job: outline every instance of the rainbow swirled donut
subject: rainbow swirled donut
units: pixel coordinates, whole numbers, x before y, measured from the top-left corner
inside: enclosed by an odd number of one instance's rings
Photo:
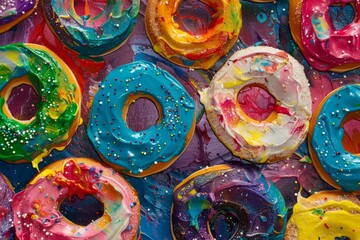
[[[343,125],[348,121],[359,117],[360,107],[359,103],[360,99],[360,84],[351,84],[335,90],[326,96],[319,105],[313,115],[310,125],[308,144],[310,154],[313,164],[321,177],[327,182],[336,188],[346,191],[360,191],[360,155],[352,153],[345,149],[343,143],[346,138]]]
[[[81,16],[77,14],[74,0],[42,0],[45,16],[49,25],[57,37],[69,48],[83,56],[95,57],[104,55],[116,50],[126,41],[132,31],[136,21],[140,5],[140,0],[132,0],[130,5],[125,4],[123,0],[105,0],[106,4],[100,3],[99,5],[104,4],[103,9],[98,6],[89,6],[89,1],[85,1],[84,10],[84,14]]]
[[[324,191],[312,195],[307,198],[302,197],[299,193],[297,202],[294,206],[292,215],[289,221],[286,229],[285,240],[310,239],[334,239],[341,240],[358,239],[360,232],[360,227],[359,223],[360,219],[360,203],[355,194],[351,194],[340,191]]]
[[[88,126],[88,135],[95,148],[104,160],[114,168],[122,171],[127,174],[140,177],[161,171],[170,165],[182,152],[189,142],[194,132],[195,121],[195,105],[193,100],[180,83],[167,72],[151,63],[143,61],[139,61],[121,66],[111,72],[100,84],[100,88],[93,101],[91,111],[91,115]],[[128,127],[126,120],[129,105],[140,98],[146,98],[150,100],[156,105],[159,115],[158,123],[145,130],[137,132]]]
[[[191,175],[174,188],[173,201],[171,220],[172,232],[174,239],[216,239],[220,236],[221,239],[282,239],[284,235],[287,218],[287,211],[284,200],[280,192],[275,185],[267,181],[257,168],[248,164],[239,166],[219,165],[210,167],[196,172]]]
[[[17,237],[22,240],[43,239],[119,239],[127,239],[132,240],[137,239],[139,227],[140,215],[140,206],[136,191],[126,181],[126,180],[114,171],[91,159],[81,158],[70,158],[58,161],[48,166],[39,173],[29,184],[25,189],[15,195],[11,204],[14,213],[14,223]],[[60,204],[67,198],[71,199],[74,195],[81,199],[88,195],[94,196],[103,203],[104,212],[102,216],[85,226],[79,225],[65,218],[60,211]]]
[[[29,16],[35,9],[38,3],[38,0],[2,0],[0,3],[0,33],[2,33],[7,31],[14,26]]]
[[[0,47],[0,120],[1,124],[0,145],[0,159],[12,163],[31,162],[36,169],[39,162],[54,149],[63,150],[70,141],[78,126],[81,122],[80,111],[81,92],[77,82],[73,74],[63,61],[47,48],[33,44],[12,44]],[[32,86],[40,98],[36,115],[31,120],[17,120],[11,113],[6,103],[10,95],[13,88],[22,84],[26,84]]]
[[[291,33],[295,41],[310,65],[314,68],[323,71],[330,71],[344,72],[356,68],[360,66],[360,60],[358,35],[360,34],[359,26],[360,25],[358,16],[360,12],[360,4],[358,1],[340,0],[319,0],[315,1],[311,0],[290,0],[289,14]],[[355,17],[354,21],[341,29],[337,30],[333,28],[329,15],[330,7],[335,4],[345,4],[354,2]]]
[[[202,0],[203,3],[207,4],[216,12],[211,16],[213,19],[206,33],[196,35],[180,29],[173,16],[176,12],[181,2],[180,0],[155,0],[153,1],[148,1],[145,18],[145,21],[147,34],[154,48],[154,50],[170,61],[179,65],[188,67],[208,69],[212,67],[235,43],[238,37],[242,25],[241,12],[241,3],[237,0]]]
[[[292,154],[306,137],[309,125],[309,120],[311,116],[311,98],[307,79],[303,71],[303,66],[287,53],[281,50],[269,47],[249,47],[234,54],[215,75],[209,87],[200,92],[201,101],[205,107],[207,118],[212,128],[220,140],[231,150],[233,154],[249,161],[258,163],[273,162],[283,159]],[[260,121],[248,117],[241,108],[237,99],[240,91],[249,86],[258,86],[268,91],[276,99],[276,104],[267,119]]]

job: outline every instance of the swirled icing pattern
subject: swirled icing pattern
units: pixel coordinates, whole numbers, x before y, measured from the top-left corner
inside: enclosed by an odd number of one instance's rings
[[[62,42],[71,49],[79,53],[83,56],[98,56],[106,54],[115,50],[123,44],[129,36],[135,24],[139,10],[140,4],[139,0],[132,0],[130,5],[124,3],[127,1],[119,0],[107,0],[103,3],[97,5],[102,6],[103,10],[96,14],[91,12],[91,8],[85,4],[84,16],[78,15],[74,6],[76,1],[72,0],[43,0],[44,12],[49,24],[55,33]]]
[[[360,202],[357,200],[355,195],[348,195],[339,191],[329,192],[331,191],[326,191],[317,193],[307,198],[305,198],[300,195],[298,196],[298,200],[293,209],[293,213],[289,221],[289,226],[294,224],[296,233],[293,233],[287,229],[286,235],[286,239],[334,239],[339,240],[358,239],[360,232],[359,222],[360,220]]]
[[[13,224],[12,226],[13,219],[13,212],[10,205],[11,200],[14,196],[14,192],[11,185],[5,177],[0,173],[0,238],[4,240],[11,239],[13,238],[12,233]]]
[[[102,156],[107,161],[126,170],[125,172],[135,175],[141,174],[153,165],[171,161],[183,151],[187,143],[187,137],[193,133],[193,126],[195,122],[195,106],[193,100],[180,83],[167,72],[149,62],[139,61],[121,66],[114,70],[100,83],[98,91],[93,101],[88,128],[88,135],[95,148]],[[138,132],[134,131],[127,126],[126,119],[126,115],[127,109],[131,103],[137,96],[149,98],[158,106],[159,116],[159,120],[157,124],[147,129]],[[121,115],[122,112],[126,114]]]
[[[266,180],[256,167],[249,165],[236,166],[218,165],[194,173],[177,186],[174,190],[172,212],[172,231],[175,239],[257,239],[261,238],[272,239],[283,239],[287,216],[287,211],[283,197],[277,188],[270,182]],[[230,235],[228,237],[224,236],[226,234]]]
[[[135,239],[137,232],[139,221],[139,208],[136,195],[134,195],[131,186],[121,177],[115,172],[102,166],[94,161],[95,165],[88,160],[84,164],[80,158],[79,160],[71,158],[61,161],[62,168],[58,169],[49,168],[44,170],[32,180],[28,187],[15,195],[11,205],[15,212],[14,221],[17,237],[24,240],[41,239],[51,237],[51,239],[102,239],[106,240],[111,239],[130,239]],[[65,199],[75,195],[82,199],[85,195],[93,195],[104,203],[104,214],[86,226],[81,226],[73,223],[66,219],[59,210],[59,204]]]
[[[342,87],[329,94],[321,109],[318,114],[314,116],[314,125],[311,126],[312,136],[309,140],[310,147],[314,150],[315,155],[310,151],[312,158],[317,158],[322,168],[336,184],[346,191],[356,191],[360,190],[360,157],[345,150],[342,143],[344,136],[343,121],[346,115],[360,111],[359,99],[360,97],[360,85],[355,84]]]
[[[28,47],[23,44],[11,44],[0,47],[0,89],[2,95],[0,97],[0,119],[2,132],[0,135],[0,159],[10,162],[16,162],[20,160],[32,161],[34,168],[41,161],[42,157],[48,155],[51,150],[55,147],[61,149],[64,144],[68,142],[70,128],[75,121],[77,127],[79,120],[79,103],[75,96],[79,90],[77,84],[69,82],[69,78],[60,65],[53,57],[45,51]],[[38,104],[39,108],[34,118],[30,121],[25,123],[10,117],[6,112],[6,102],[4,90],[8,84],[12,84],[13,81],[17,81],[25,76],[39,95],[41,100]]]
[[[208,120],[218,137],[235,155],[257,163],[280,160],[292,154],[305,138],[308,130],[311,113],[311,98],[307,79],[303,71],[303,66],[284,51],[268,47],[249,47],[234,54],[222,68],[215,75],[209,87],[200,92],[202,102],[205,107]],[[242,88],[253,85],[264,87],[276,100],[276,104],[273,108],[272,114],[264,121],[258,121],[250,118],[243,112],[237,100],[238,94]]]

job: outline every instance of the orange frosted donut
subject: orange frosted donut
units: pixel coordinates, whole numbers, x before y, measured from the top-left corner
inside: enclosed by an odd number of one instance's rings
[[[278,161],[291,155],[298,147],[306,137],[309,126],[309,121],[311,114],[311,98],[307,79],[303,71],[303,66],[287,53],[281,50],[269,47],[250,47],[239,51],[232,56],[217,73],[212,80],[210,86],[201,92],[201,101],[205,107],[207,118],[212,128],[220,140],[231,150],[233,154],[249,161],[257,163],[265,163]],[[276,99],[276,103],[271,106],[272,110],[270,115],[262,121],[249,117],[242,109],[238,100],[239,93],[248,86],[260,86]]]
[[[154,50],[169,60],[179,65],[188,67],[197,68],[209,69],[233,46],[236,41],[242,25],[241,12],[241,5],[238,0],[200,0],[206,4],[216,12],[212,14],[212,21],[204,34],[193,34],[180,29],[179,25],[174,19],[174,15],[178,10],[181,0],[154,0],[148,2],[145,18],[146,30],[149,38],[154,48]]]
[[[25,189],[15,195],[11,204],[14,212],[14,224],[17,237],[22,240],[45,239],[57,239],[61,240],[74,239],[124,239],[128,240],[137,239],[140,216],[140,206],[137,194],[128,182],[116,172],[91,159],[85,158],[68,158],[54,163],[48,166],[39,173],[29,184]],[[103,214],[96,219],[90,219],[88,225],[79,225],[65,217],[60,210],[61,204],[67,200],[75,197],[83,199],[90,195],[99,200],[103,205]],[[87,212],[93,211],[89,206]],[[78,214],[75,210],[73,215]]]

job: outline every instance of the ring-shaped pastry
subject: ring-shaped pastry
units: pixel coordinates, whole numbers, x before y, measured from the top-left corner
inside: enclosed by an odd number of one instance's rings
[[[114,171],[91,159],[83,158],[70,158],[58,161],[44,168],[28,185],[25,189],[15,195],[11,204],[14,213],[14,225],[18,239],[26,240],[39,239],[117,239],[126,239],[133,240],[137,239],[140,219],[140,206],[136,191],[131,186],[123,177]],[[79,225],[71,221],[64,216],[59,209],[62,202],[66,199],[71,199],[74,195],[83,200],[87,195],[94,196],[103,203],[104,210],[102,216],[85,226]]]
[[[336,188],[346,191],[360,191],[360,158],[359,154],[354,154],[345,149],[343,142],[345,138],[343,125],[352,119],[359,119],[360,115],[360,106],[358,103],[360,100],[360,84],[351,84],[346,86],[336,89],[327,95],[318,106],[311,120],[308,141],[308,145],[311,158],[314,165],[321,178]]]
[[[345,72],[356,68],[360,66],[360,59],[358,35],[360,34],[360,20],[358,16],[360,12],[360,5],[358,1],[340,0],[291,0],[289,8],[290,29],[294,40],[301,50],[310,65],[314,68],[321,71],[328,71]],[[335,4],[345,4],[347,3],[354,3],[355,17],[353,22],[338,30],[333,28],[329,15],[330,7]]]
[[[216,239],[223,234],[228,234],[220,239],[282,239],[284,235],[287,218],[287,210],[284,199],[280,192],[273,183],[267,181],[257,168],[250,164],[246,164],[241,166],[218,165],[197,171],[184,180],[174,189],[171,222],[172,232],[174,239],[180,240],[201,239]]]
[[[0,159],[11,163],[32,162],[33,166],[37,168],[43,157],[47,156],[52,149],[63,150],[70,141],[81,121],[80,114],[80,110],[81,92],[74,75],[64,62],[51,51],[43,46],[32,44],[25,45],[20,43],[0,46],[0,68],[1,72],[0,79],[0,120],[1,124],[0,145]],[[13,88],[22,84],[26,84],[32,86],[40,98],[36,115],[31,120],[17,120],[11,113],[6,102],[10,95]]]
[[[103,56],[119,48],[127,39],[132,31],[136,21],[140,6],[140,0],[109,0],[103,1],[107,4],[96,3],[103,7],[103,11],[97,12],[93,12],[89,2],[85,0],[84,11],[84,15],[78,15],[75,9],[75,0],[42,0],[45,16],[48,23],[55,35],[69,48],[83,56],[92,57]],[[131,4],[126,4],[125,1],[131,1]]]
[[[2,0],[0,3],[0,33],[3,33],[7,31],[14,26],[32,14],[32,13],[35,9],[38,3],[38,0]]]
[[[95,148],[104,160],[114,168],[132,176],[141,177],[160,171],[168,167],[182,152],[189,142],[193,134],[196,121],[194,101],[179,82],[167,72],[149,62],[137,61],[114,69],[99,85],[99,89],[92,103],[91,114],[88,126],[88,135]],[[146,98],[152,101],[157,107],[159,118],[156,124],[142,131],[135,131],[128,127],[126,119],[128,107],[139,98]]]
[[[200,92],[202,102],[205,107],[207,118],[217,136],[235,155],[252,162],[259,163],[275,162],[286,158],[294,152],[306,137],[309,125],[309,120],[311,116],[311,98],[307,79],[303,71],[303,66],[287,53],[281,50],[269,47],[249,47],[234,54],[214,76],[209,87]],[[241,108],[237,98],[240,91],[246,86],[259,86],[266,90],[275,98],[276,102],[272,112],[265,120],[261,121],[248,117]]]
[[[155,0],[148,2],[146,11],[145,20],[147,34],[153,46],[154,50],[170,61],[179,65],[194,68],[198,68],[209,69],[234,45],[238,37],[242,25],[241,12],[241,3],[237,0],[201,0],[203,3],[208,4],[210,8],[213,8],[215,12],[212,16],[213,19],[208,28],[206,33],[198,35],[189,33],[179,28],[179,24],[176,23],[173,16],[176,12],[182,0]]]
[[[302,197],[300,193],[298,196],[297,203],[293,206],[293,211],[286,228],[285,240],[312,239],[330,239],[343,240],[356,239],[359,237],[360,229],[359,223],[360,219],[360,202],[355,194],[345,193],[341,191],[324,191],[313,194],[307,198]]]

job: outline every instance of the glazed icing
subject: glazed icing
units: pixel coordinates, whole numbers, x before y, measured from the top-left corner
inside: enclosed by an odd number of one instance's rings
[[[311,123],[311,130],[312,134],[309,138],[309,145],[315,152],[310,151],[311,157],[318,160],[320,165],[314,164],[321,176],[324,175],[320,172],[325,170],[326,174],[333,180],[330,184],[345,191],[360,191],[360,159],[358,155],[349,152],[344,149],[342,141],[343,141],[344,135],[343,123],[346,116],[360,111],[359,101],[360,91],[360,85],[356,84],[348,85],[335,90],[326,97],[322,106],[320,103],[318,114],[314,115],[314,119]]]
[[[12,27],[14,26],[20,21],[26,17],[25,13],[26,15],[30,14],[35,8],[38,2],[37,0],[2,0],[0,3],[0,33],[2,33],[8,30]]]
[[[35,177],[25,189],[15,195],[11,204],[16,214],[14,222],[17,237],[24,240],[31,239],[41,239],[51,236],[52,239],[134,239],[134,234],[128,235],[130,231],[135,231],[136,236],[138,225],[138,220],[135,221],[130,218],[138,218],[139,210],[138,201],[133,189],[122,177],[112,170],[107,170],[99,164],[94,161],[95,164],[91,165],[91,162],[83,163],[81,159],[77,159],[70,158],[62,161],[61,169],[46,168]],[[99,199],[104,205],[104,214],[99,218],[92,221],[89,225],[85,226],[76,225],[65,218],[58,209],[59,204],[66,198],[75,195],[81,199],[87,194],[92,195]]]
[[[14,196],[14,192],[10,183],[6,178],[7,177],[3,176],[0,172],[0,238],[4,240],[11,239],[13,239],[13,212],[10,205],[11,200]]]
[[[283,197],[277,188],[270,182],[266,180],[256,167],[247,164],[239,166],[218,165],[195,172],[179,184],[174,190],[172,212],[172,231],[174,239],[213,239],[218,237],[213,234],[220,230],[219,234],[224,233],[219,221],[222,214],[225,219],[232,219],[239,222],[234,224],[231,234],[231,239],[247,239],[252,238],[283,239],[287,216],[287,211]],[[228,220],[227,224],[231,226],[233,224]]]
[[[290,8],[290,17],[293,22],[291,23],[294,40],[296,41],[310,65],[316,69],[323,71],[331,70],[336,71],[345,71],[358,67],[360,63],[359,44],[358,40],[359,28],[359,19],[356,17],[360,10],[360,6],[358,1],[346,0],[321,0],[317,1],[307,0],[300,1],[292,0]],[[336,4],[344,4],[353,3],[354,5],[355,17],[353,21],[341,29],[334,28],[329,15],[330,7]]]
[[[83,56],[89,56],[91,57],[104,55],[117,49],[124,43],[131,33],[136,21],[140,6],[140,0],[132,0],[128,6],[123,0],[107,0],[99,6],[103,6],[103,11],[92,15],[91,8],[85,4],[85,10],[83,16],[78,15],[74,6],[76,1],[72,0],[43,0],[43,6],[46,19],[56,35],[63,43],[71,49],[79,53]]]
[[[293,209],[293,213],[288,223],[296,225],[297,233],[297,239],[357,239],[360,233],[359,220],[360,222],[360,206],[358,200],[357,203],[346,198],[350,197],[344,193],[338,192],[338,196],[337,199],[328,199],[327,192],[321,192],[306,198],[302,197],[299,193],[298,200]]]
[[[137,61],[114,69],[99,85],[99,90],[94,98],[91,111],[91,115],[88,126],[88,135],[95,148],[107,162],[118,167],[125,170],[124,172],[135,176],[144,174],[152,166],[156,168],[155,171],[161,171],[161,163],[167,163],[173,161],[185,148],[194,131],[195,117],[195,105],[193,100],[180,83],[167,72],[149,62],[141,61]],[[157,107],[159,114],[159,119],[157,124],[143,131],[135,132],[127,126],[126,119],[127,110],[130,104],[141,96],[149,99],[154,102]]]
[[[291,155],[305,138],[308,130],[311,113],[311,98],[307,80],[301,65],[286,52],[268,47],[252,47],[236,52],[214,77],[209,87],[200,92],[202,102],[205,107],[208,120],[220,140],[237,156],[254,162],[261,163],[268,161],[276,161]],[[277,100],[269,117],[263,121],[258,121],[247,116],[240,107],[237,98],[242,88],[253,85],[263,87]]]
[[[145,21],[147,33],[155,51],[174,63],[189,67],[208,69],[212,67],[234,44],[239,34],[242,25],[241,12],[241,5],[239,1],[233,0],[226,1],[224,0],[201,0],[216,12],[211,15],[213,19],[205,34],[193,34],[179,28],[179,24],[174,21],[174,14],[176,13],[181,2],[180,0],[156,0],[148,2]]]
[[[19,43],[2,46],[0,48],[0,117],[2,132],[0,136],[0,159],[10,162],[25,161],[32,162],[33,166],[37,168],[38,163],[54,148],[62,149],[68,142],[71,134],[70,129],[75,123],[76,127],[80,122],[79,113],[79,100],[77,96],[79,92],[77,84],[70,81],[72,73],[65,69],[63,65],[55,59],[54,54],[50,54],[45,48],[34,45],[28,46]],[[9,111],[7,107],[6,101],[10,94],[12,88],[24,83],[33,86],[40,98],[36,115],[28,121],[21,121],[14,118]]]

